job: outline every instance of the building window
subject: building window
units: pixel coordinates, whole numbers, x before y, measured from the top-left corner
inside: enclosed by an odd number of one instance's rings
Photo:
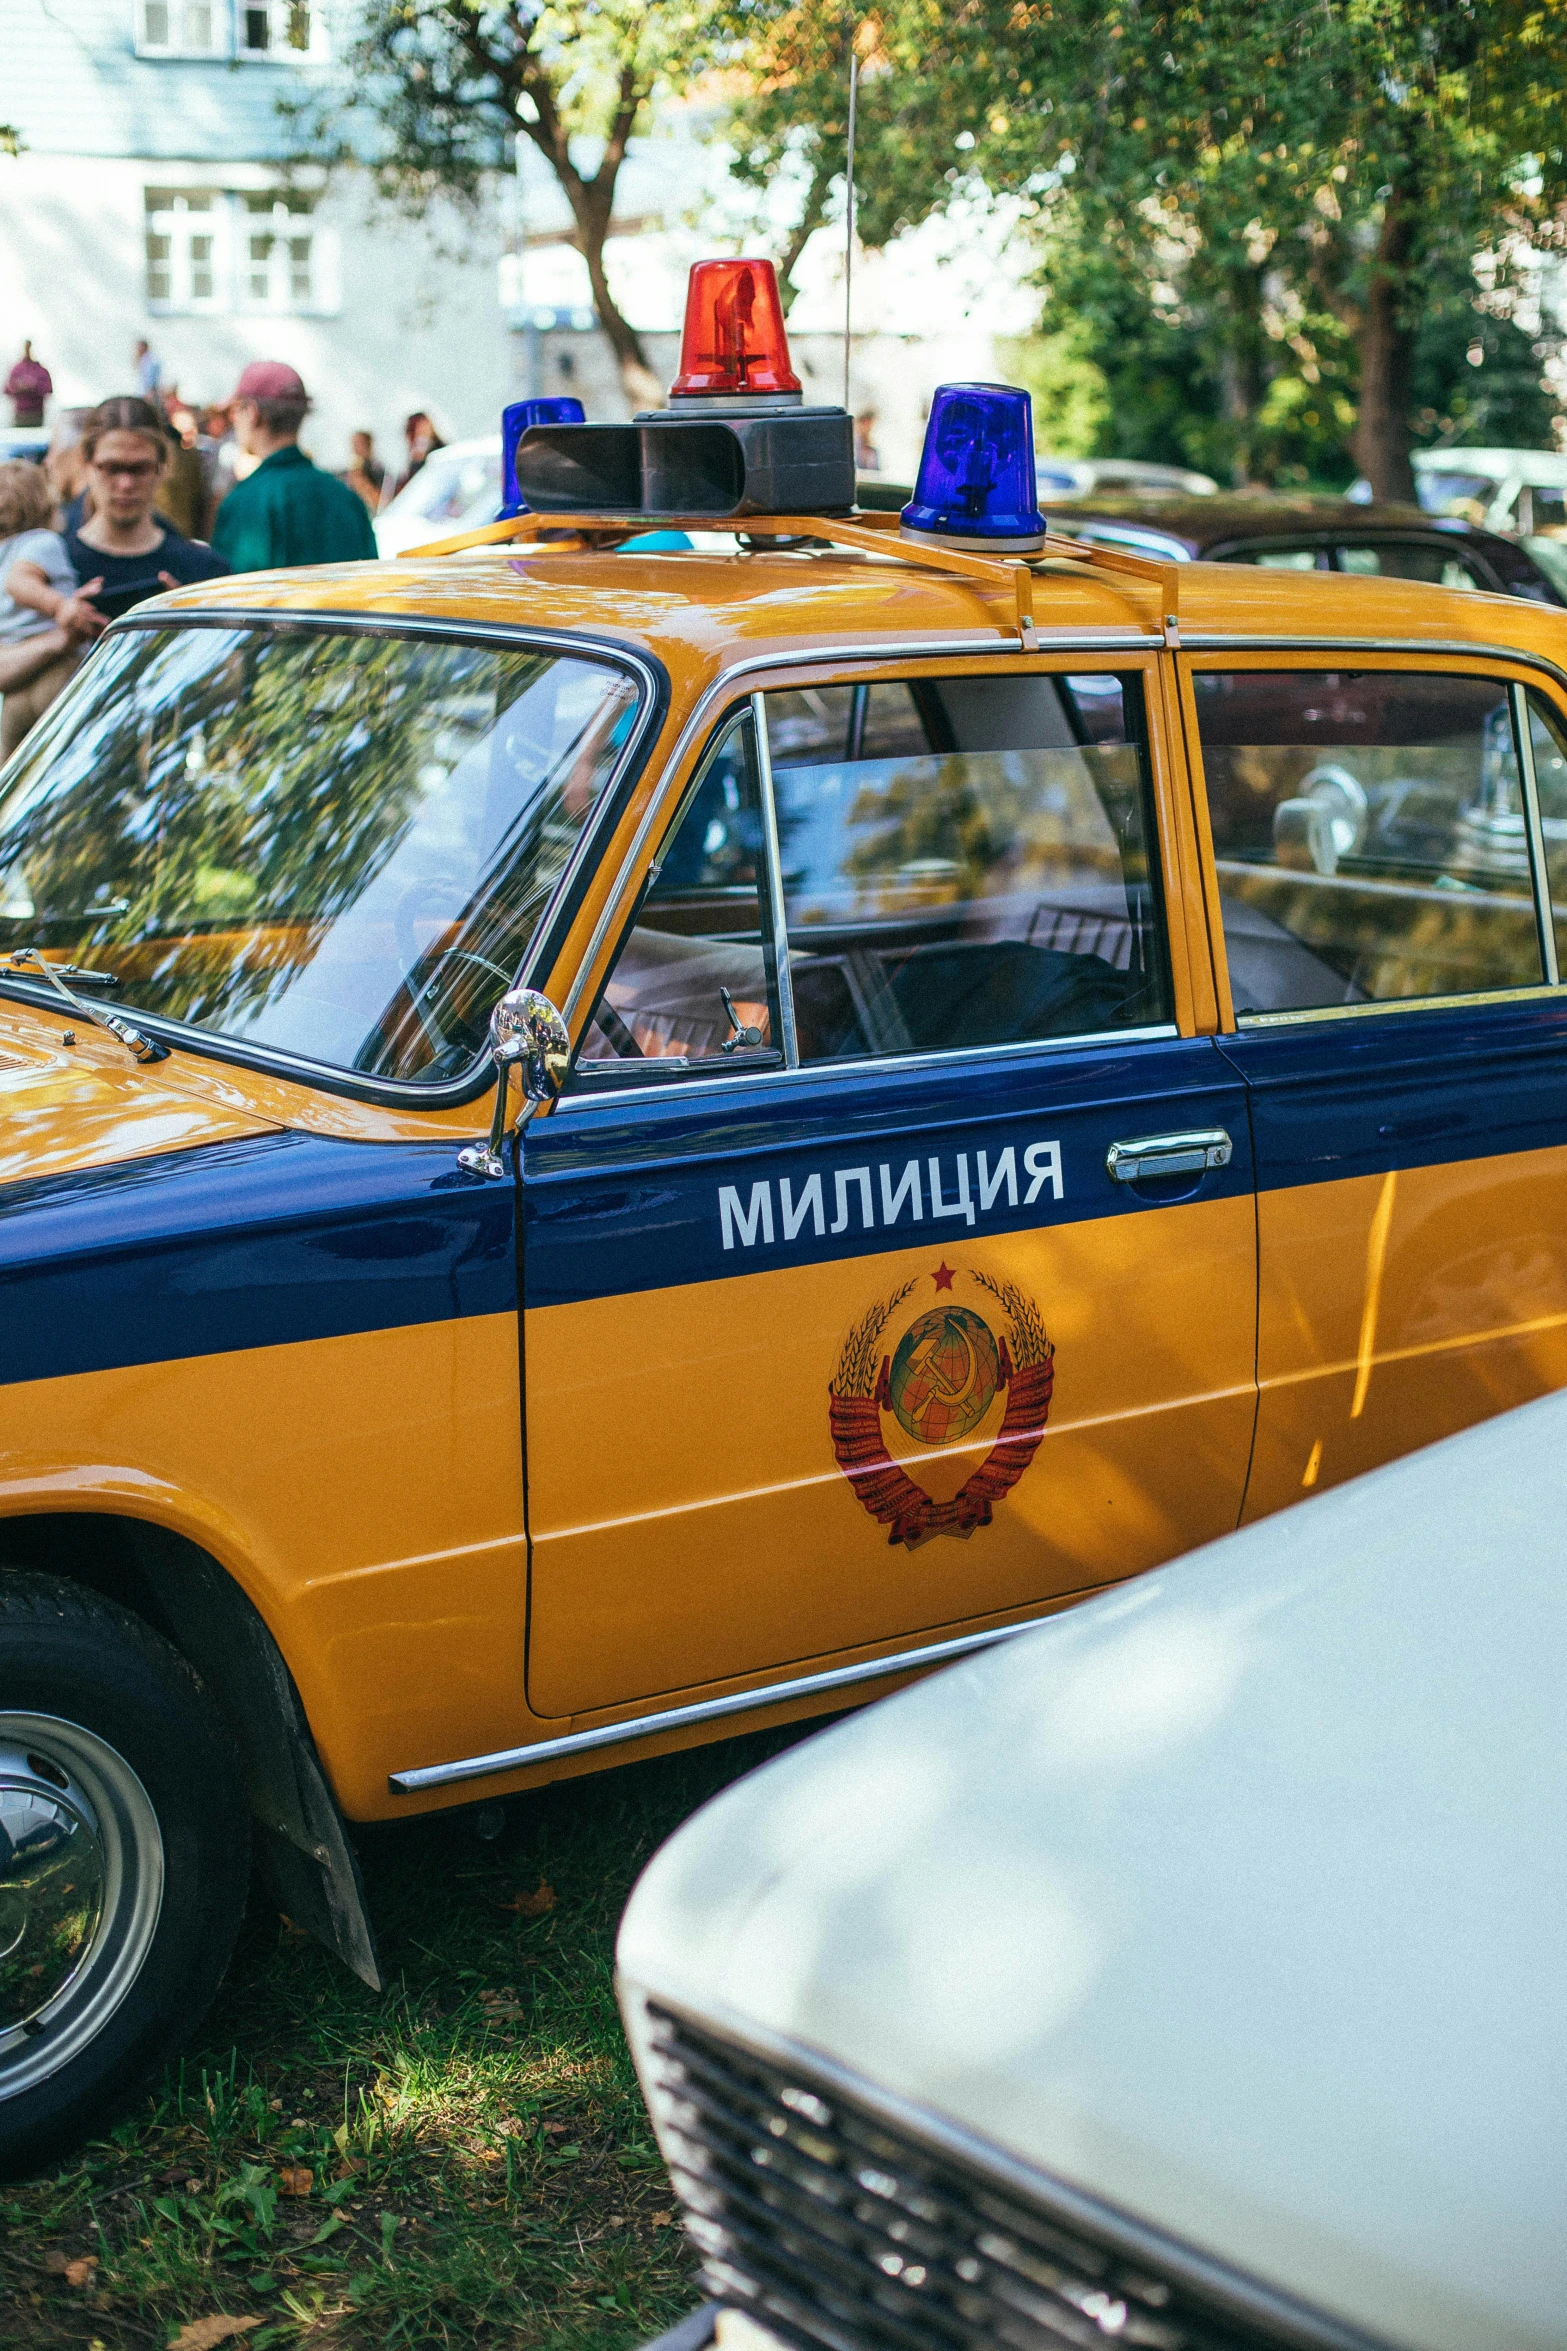
[[[317,307],[319,294],[316,278],[311,198],[292,192],[284,194],[267,193],[245,196],[245,242],[241,292],[243,307],[282,311],[310,310]]]
[[[322,229],[313,218],[314,197],[296,190],[246,191],[150,187],[145,190],[145,240],[148,307],[155,312],[266,312],[274,314],[332,314],[340,307],[336,232]]]
[[[163,311],[216,311],[228,309],[227,198],[217,190],[149,188],[145,192],[147,280],[149,306]]]
[[[227,53],[228,0],[138,0],[137,48],[144,52],[168,55],[221,56]]]
[[[241,56],[285,59],[320,56],[325,49],[323,11],[306,0],[236,0],[236,45]]]

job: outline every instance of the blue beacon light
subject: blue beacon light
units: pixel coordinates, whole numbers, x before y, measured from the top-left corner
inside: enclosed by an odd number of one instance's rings
[[[523,434],[534,425],[583,424],[586,415],[581,400],[573,396],[529,398],[510,404],[502,412],[502,503],[498,519],[510,519],[529,510],[519,496],[516,477],[516,453]]]
[[[1030,395],[1023,389],[986,383],[940,385],[935,391],[913,498],[901,511],[902,529],[917,536],[938,536],[954,545],[999,553],[1028,551],[1042,546],[1047,526],[1038,508]]]

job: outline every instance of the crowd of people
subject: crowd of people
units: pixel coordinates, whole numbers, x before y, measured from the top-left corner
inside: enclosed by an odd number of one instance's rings
[[[0,463],[0,759],[8,756],[61,690],[107,622],[165,589],[230,573],[375,557],[372,517],[442,443],[426,413],[408,419],[405,464],[391,480],[368,431],[355,432],[348,465],[338,475],[321,470],[298,445],[311,402],[299,373],[282,361],[254,361],[244,368],[228,401],[200,412],[181,401],[145,340],[133,353],[138,392],[105,399],[95,408],[55,409],[43,463],[20,457]],[[53,387],[48,372],[26,343],[4,384],[17,428],[42,427]]]

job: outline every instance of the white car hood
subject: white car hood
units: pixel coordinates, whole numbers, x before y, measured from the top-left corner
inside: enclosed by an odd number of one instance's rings
[[[1567,2345],[1567,1821],[1567,1397],[1551,1398],[1216,1544],[927,1681],[763,1768],[704,1808],[654,1859],[633,1896],[618,1946],[623,1983],[763,2038],[801,2044],[1103,2200],[1388,2341],[1445,2351]]]

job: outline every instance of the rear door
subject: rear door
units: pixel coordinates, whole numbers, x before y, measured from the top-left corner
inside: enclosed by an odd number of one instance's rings
[[[1567,776],[1561,715],[1550,696],[1482,660],[1315,654],[1197,658],[1192,675],[1238,1034],[1225,1047],[1251,1088],[1259,1187],[1259,1423],[1248,1518],[1567,1382],[1567,1010],[1543,884],[1546,862],[1567,864]]]
[[[1003,1618],[1131,1573],[1236,1523],[1253,1424],[1254,1214],[1243,1083],[1211,1039],[1178,1033],[1164,873],[1178,860],[1170,776],[1161,772],[1156,664],[1083,658],[961,675],[924,672],[766,692],[724,715],[598,1004],[569,1098],[525,1131],[527,1441],[532,1572],[529,1697],[539,1713],[571,1715]]]

